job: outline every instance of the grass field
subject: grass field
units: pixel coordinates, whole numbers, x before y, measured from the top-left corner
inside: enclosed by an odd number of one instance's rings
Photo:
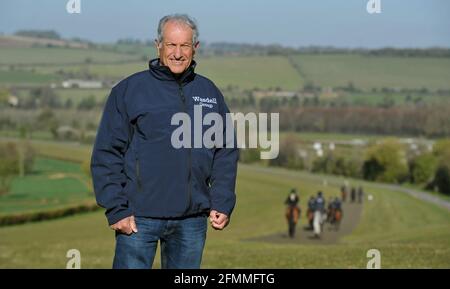
[[[126,77],[137,72],[148,69],[148,65],[146,61],[143,60],[139,61],[130,61],[125,63],[113,64],[75,64],[60,66],[32,66],[36,71],[43,74],[54,74],[62,71],[65,73],[80,74],[87,73],[92,76],[101,79],[110,78],[114,78],[121,79]]]
[[[306,173],[256,166],[240,165],[237,186],[238,202],[229,227],[223,232],[209,230],[203,261],[203,268],[366,268],[366,251],[373,248],[381,251],[381,267],[386,268],[450,268],[450,212],[439,207],[394,190],[378,189],[376,185],[352,180],[353,185],[364,184],[367,193],[373,195],[373,201],[365,203],[359,223],[352,233],[333,244],[309,244],[269,241],[265,236],[281,236],[286,230],[283,201],[292,186],[300,190],[302,208],[305,212],[305,200],[319,190],[323,190],[327,197],[337,194],[343,179],[329,176],[316,176]],[[259,88],[264,89],[279,87],[284,90],[298,90],[308,81],[327,87],[346,86],[350,80],[358,88],[366,89],[388,87],[450,89],[450,59],[383,57],[368,57],[357,55],[295,55],[294,59],[301,71],[296,71],[287,58],[282,56],[222,57],[199,58],[197,72],[211,79],[220,87],[237,86],[241,89]],[[108,227],[103,212],[93,212],[55,220],[0,228],[0,268],[64,268],[67,261],[66,252],[73,248],[81,251],[82,268],[110,268],[113,255],[114,234]],[[28,211],[43,210],[94,199],[86,184],[87,180],[81,171],[79,163],[89,159],[91,146],[57,142],[33,141],[33,145],[40,156],[37,160],[34,174],[13,180],[13,193],[0,197],[0,215]],[[10,73],[0,69],[0,84],[46,84],[56,79],[57,70],[76,73],[88,72],[99,77],[121,78],[146,68],[145,47],[134,55],[90,49],[43,48],[0,48],[0,66],[22,65],[31,71],[17,70]],[[317,140],[325,141],[376,140],[380,136],[310,133],[295,134],[301,140],[310,143]],[[108,95],[110,89],[90,90],[59,90],[55,92],[64,100],[71,98],[76,105],[82,98],[92,95],[99,101]],[[59,119],[84,121],[98,119],[98,110],[87,112],[54,110]],[[347,95],[350,103],[376,105],[384,95],[367,93]],[[12,115],[32,123],[39,111],[18,111],[2,109],[3,118]],[[51,139],[50,132],[36,132],[35,137]],[[6,130],[1,136],[17,136],[18,132]],[[404,95],[393,95],[395,103],[402,103]],[[131,48],[124,45],[118,51],[129,52]],[[353,153],[362,153],[362,151],[345,147]],[[306,222],[303,214],[300,227]],[[159,268],[159,256],[154,266]],[[86,64],[87,58],[94,63]],[[443,101],[437,98],[432,101]]]
[[[53,137],[50,131],[34,131],[32,137],[33,139],[44,140],[53,140]],[[15,138],[17,139],[21,137],[21,132],[18,130],[0,130],[0,137],[3,138]]]
[[[209,78],[214,81],[216,85],[223,88],[229,85],[238,86],[242,89],[251,89],[256,87],[262,89],[266,89],[279,87],[285,90],[296,90],[303,87],[303,81],[299,75],[289,63],[287,58],[279,56],[254,56],[252,57],[222,57],[200,58],[198,60],[197,72]]]
[[[120,44],[114,44],[112,48],[108,45],[104,46],[109,49],[112,49],[117,52],[131,54],[148,57],[152,57],[152,58],[156,56],[156,52],[154,44],[152,42],[150,45],[144,44],[146,45],[140,44],[141,45],[132,44],[128,44],[122,43]]]
[[[298,55],[293,57],[294,61],[299,65],[301,70],[307,81],[311,81],[324,87],[328,87],[347,86],[350,80],[358,88],[369,89],[374,87],[378,88],[387,87],[416,88],[426,87],[430,89],[450,89],[450,59],[446,58],[420,58],[386,57],[373,57],[358,55]]]
[[[260,237],[273,234],[278,235],[285,231],[285,226],[283,201],[291,187],[299,187],[302,209],[308,196],[321,189],[328,195],[338,194],[339,179],[328,177],[328,186],[324,187],[316,177],[306,174],[279,169],[262,170],[258,167],[240,165],[237,186],[238,202],[229,227],[223,232],[209,230],[203,261],[203,268],[365,268],[367,262],[366,253],[371,247],[381,251],[381,268],[441,268],[450,266],[450,212],[399,192],[378,190],[367,186],[366,191],[374,196],[374,200],[365,204],[360,222],[352,234],[342,239],[339,243],[330,245],[308,245],[258,241]],[[45,267],[64,268],[67,261],[66,252],[73,247],[81,251],[81,268],[109,268],[112,262],[114,243],[113,232],[108,229],[103,213],[96,212],[45,222],[0,228],[0,268],[40,268]],[[159,258],[156,258],[155,267],[159,268]],[[304,216],[302,216],[301,225],[305,224]]]
[[[298,74],[289,63],[286,58],[278,56],[268,57],[257,56],[253,57],[225,57],[203,58],[196,59],[198,63],[196,71],[214,81],[216,85],[223,88],[229,85],[237,86],[241,89],[252,89],[256,87],[260,89],[267,89],[279,87],[285,90],[296,90],[303,87],[303,82]],[[77,64],[61,66],[35,66],[35,71],[44,75],[50,75],[62,70],[66,73],[73,73],[77,74],[82,72],[102,78],[113,78],[122,79],[136,72],[148,69],[147,61],[142,60],[116,64]],[[79,62],[83,63],[83,59]]]
[[[23,85],[38,84],[49,84],[50,82],[54,82],[58,80],[57,76],[51,74],[47,74],[37,73],[29,71],[19,70],[10,71],[0,70],[0,85],[6,85],[19,84]]]
[[[10,48],[2,47],[0,50],[0,65],[5,65],[24,64],[28,65],[39,64],[53,65],[58,64],[85,63],[88,58],[93,62],[111,62],[136,60],[136,56],[127,54],[111,52],[93,49],[60,48],[46,48],[42,47],[30,48]]]
[[[251,89],[256,87],[262,89],[278,88],[294,91],[301,89],[305,83],[310,81],[323,87],[347,86],[350,81],[358,88],[366,89],[387,87],[392,88],[428,88],[429,90],[450,89],[450,59],[444,58],[394,57],[335,54],[317,55],[300,54],[290,56],[300,71],[296,70],[285,56],[229,56],[197,57],[197,72],[211,79],[220,87],[237,86],[241,89]],[[144,58],[150,59],[155,56],[154,50],[149,47],[136,47],[123,45],[117,51],[96,49],[54,48],[0,48],[0,65],[25,65],[24,69],[34,69],[36,73],[24,71],[0,72],[0,83],[18,83],[22,80],[34,83],[46,83],[61,70],[67,73],[86,73],[99,78],[115,78],[120,79],[139,71],[147,69],[147,62]],[[347,98],[352,103],[374,105],[383,101],[384,95],[380,94],[366,95],[353,94]],[[392,95],[394,103],[403,103],[405,95]],[[437,102],[442,99],[437,97]]]
[[[17,177],[13,180],[10,193],[0,196],[0,215],[6,215],[20,213],[26,213],[58,208],[87,201],[92,201],[93,195],[90,193],[88,179],[82,172],[79,164],[58,160],[39,157],[35,162],[32,173],[22,177]]]
[[[83,100],[93,95],[96,101],[96,102],[100,102],[105,101],[110,92],[110,89],[55,89],[55,92],[60,98],[61,103],[65,104],[68,99],[72,99],[71,100],[75,108],[82,100]]]

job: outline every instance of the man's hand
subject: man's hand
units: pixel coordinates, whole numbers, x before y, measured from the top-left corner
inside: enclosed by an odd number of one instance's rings
[[[110,226],[111,228],[112,229],[118,232],[124,233],[128,235],[133,234],[131,233],[136,233],[138,232],[134,216],[130,216],[125,218]]]
[[[227,215],[219,212],[215,210],[211,210],[210,215],[210,222],[212,227],[217,230],[221,230],[225,228],[228,224],[229,220]]]

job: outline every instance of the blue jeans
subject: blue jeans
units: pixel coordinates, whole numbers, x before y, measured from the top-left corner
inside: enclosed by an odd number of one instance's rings
[[[163,269],[196,269],[200,268],[203,250],[206,238],[207,226],[207,216],[196,216],[183,219],[158,219],[142,217],[135,217],[138,232],[128,235],[120,233],[116,233],[116,247],[113,268],[118,269],[132,268],[141,269],[149,269],[152,267],[159,239],[161,247],[161,265]]]

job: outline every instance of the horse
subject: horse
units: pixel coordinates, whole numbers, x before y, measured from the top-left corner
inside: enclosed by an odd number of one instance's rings
[[[286,209],[286,219],[288,223],[288,231],[289,237],[293,238],[295,235],[296,224],[297,224],[300,214],[300,208],[297,206],[288,206]]]
[[[343,214],[341,209],[334,209],[330,224],[334,226],[334,228],[336,231],[339,230],[340,223],[342,219]]]
[[[312,209],[308,209],[306,215],[308,222],[310,231],[311,230],[313,229],[313,227],[314,211]]]

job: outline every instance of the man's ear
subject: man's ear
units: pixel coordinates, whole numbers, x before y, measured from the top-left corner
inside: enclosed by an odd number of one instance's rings
[[[160,56],[160,43],[156,38],[154,41],[156,52],[159,59]]]
[[[195,53],[198,48],[199,48],[200,44],[200,43],[198,40],[193,46],[193,56],[195,56]]]

